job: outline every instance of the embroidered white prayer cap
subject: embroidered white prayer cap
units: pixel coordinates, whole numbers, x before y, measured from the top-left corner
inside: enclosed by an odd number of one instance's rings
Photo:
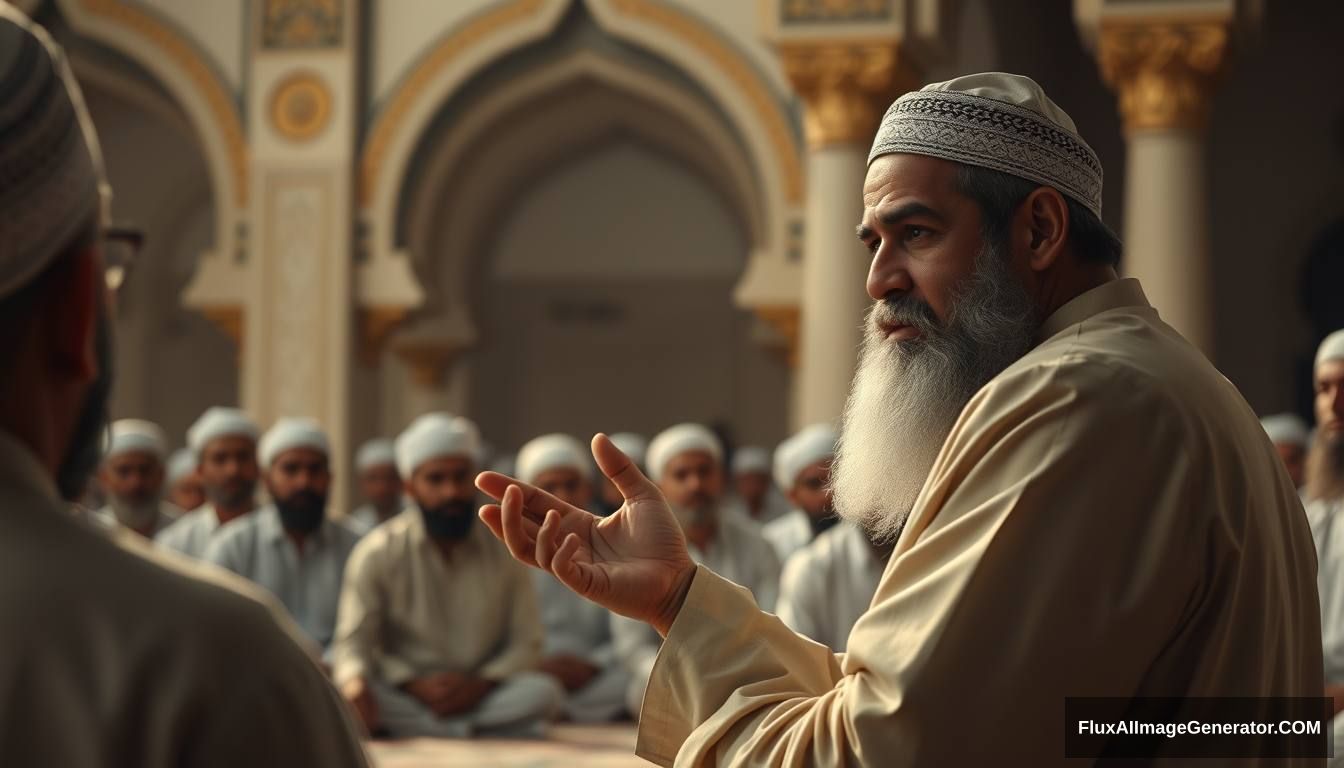
[[[1324,339],[1318,348],[1314,363],[1314,368],[1318,368],[1325,362],[1338,359],[1344,359],[1344,328],[1333,332]]]
[[[593,470],[590,454],[578,440],[568,435],[556,433],[545,435],[535,438],[524,445],[517,454],[516,465],[517,478],[527,483],[534,483],[539,476],[548,471],[558,469],[572,469],[579,472],[584,478],[591,479]]]
[[[371,468],[381,466],[396,466],[395,442],[387,438],[377,438],[364,442],[356,453],[355,465],[357,472],[363,472]]]
[[[1272,443],[1279,444],[1289,444],[1304,447],[1308,445],[1309,439],[1309,429],[1305,421],[1295,414],[1291,413],[1281,413],[1262,418],[1261,423]]]
[[[641,435],[630,432],[622,432],[609,435],[610,441],[638,466],[643,467],[647,458],[648,442],[646,438]]]
[[[703,425],[691,423],[682,423],[669,428],[655,436],[649,445],[647,453],[647,472],[651,480],[656,483],[660,482],[668,462],[676,456],[690,452],[703,452],[708,454],[717,462],[722,461],[723,451],[721,442],[713,432]]]
[[[262,468],[269,468],[274,460],[282,453],[298,448],[309,448],[329,457],[330,449],[328,437],[316,421],[306,418],[280,418],[261,438],[258,445],[258,458]]]
[[[238,408],[215,406],[206,410],[187,431],[188,445],[198,456],[208,443],[218,438],[235,436],[257,441],[259,432],[255,424],[247,414]]]
[[[63,52],[46,31],[9,4],[0,2],[0,255],[0,300],[14,293],[38,276],[85,228],[106,220],[112,192],[106,183],[98,141],[80,91]]]
[[[167,461],[165,482],[169,486],[173,485],[187,475],[197,470],[199,463],[197,455],[190,448],[181,448],[174,452]]]
[[[398,436],[395,443],[398,471],[402,478],[409,479],[420,465],[432,459],[446,457],[460,457],[468,459],[478,466],[482,457],[482,443],[478,428],[467,419],[440,412],[433,412],[418,417]]]
[[[150,454],[160,461],[164,459],[167,449],[167,440],[161,428],[149,421],[138,419],[120,419],[110,425],[104,457],[111,458],[122,454],[136,452]]]
[[[731,463],[731,470],[734,475],[765,473],[770,473],[770,456],[766,449],[756,446],[743,446],[734,451]]]
[[[777,447],[774,458],[774,479],[779,488],[784,491],[790,491],[796,483],[798,475],[807,467],[817,462],[831,458],[835,455],[838,433],[831,424],[819,423],[804,428],[786,440]]]
[[[908,153],[930,156],[1000,171],[1056,189],[1085,206],[1100,219],[1103,175],[1099,158],[1078,133],[1073,120],[1047,96],[1036,82],[1024,76],[990,71],[927,85],[898,98],[887,110],[878,130],[867,162],[889,153]]]

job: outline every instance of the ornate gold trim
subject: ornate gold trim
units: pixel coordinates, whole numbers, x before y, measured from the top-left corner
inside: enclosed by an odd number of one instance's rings
[[[918,86],[919,74],[900,54],[899,46],[893,42],[842,42],[829,40],[813,42],[792,42],[779,44],[781,62],[793,86],[806,103],[805,130],[809,147],[815,149],[838,144],[870,144],[886,108],[897,96]]]
[[[793,204],[802,204],[805,191],[800,155],[790,127],[779,111],[778,106],[769,89],[748,63],[713,31],[691,16],[668,5],[647,0],[610,0],[611,7],[620,13],[656,27],[682,40],[707,58],[741,91],[748,104],[764,124],[773,155],[783,166],[783,190],[786,201]]]
[[[1202,130],[1206,124],[1215,79],[1225,59],[1229,36],[1228,20],[1215,18],[1182,20],[1138,19],[1102,19],[1098,41],[1098,59],[1103,78],[1116,89],[1126,132],[1172,129]]]
[[[226,335],[231,339],[238,354],[242,354],[244,341],[243,328],[243,310],[241,306],[233,305],[209,305],[196,308],[203,316],[214,324]]]
[[[401,306],[372,306],[359,308],[360,340],[360,359],[367,365],[375,365],[382,351],[383,344],[392,331],[407,319],[409,308]]]
[[[799,358],[800,310],[798,306],[786,305],[769,305],[752,308],[756,315],[774,329],[784,340],[782,351],[784,360],[791,369],[797,369]]]
[[[332,110],[332,94],[320,77],[311,72],[300,72],[288,76],[273,88],[270,103],[270,114],[273,126],[284,137],[297,142],[308,141],[321,133],[329,123]]]
[[[393,135],[436,74],[448,66],[465,51],[486,38],[505,28],[525,20],[542,8],[545,0],[514,0],[476,16],[436,45],[397,87],[387,105],[376,118],[361,156],[358,195],[361,206],[367,206],[371,201],[373,192]]]
[[[150,14],[138,9],[134,5],[113,0],[83,0],[84,7],[91,13],[100,16],[135,32],[162,51],[171,60],[184,71],[205,99],[216,124],[223,135],[235,184],[235,203],[240,208],[246,206],[249,188],[248,148],[237,107],[226,89],[189,43],[168,26]]]
[[[408,367],[413,381],[418,386],[429,389],[442,385],[446,371],[462,348],[457,342],[438,339],[403,339],[394,343],[393,350]]]

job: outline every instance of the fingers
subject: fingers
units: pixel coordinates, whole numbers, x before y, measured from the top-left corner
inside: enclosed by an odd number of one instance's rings
[[[498,504],[489,504],[481,507],[478,513],[479,518],[484,522],[494,535],[502,541],[504,537],[502,525],[502,510]],[[523,522],[524,532],[529,536],[535,536],[539,528],[538,524],[524,516]]]
[[[502,495],[500,507],[500,524],[502,531],[502,537],[511,555],[524,564],[538,566],[535,559],[536,549],[535,534],[529,535],[524,526],[522,491],[511,485]]]
[[[635,501],[645,499],[661,498],[661,492],[615,444],[604,434],[598,433],[591,442],[591,449],[600,469],[613,483],[626,501]]]
[[[590,565],[578,562],[575,557],[583,544],[577,534],[569,533],[551,559],[551,571],[563,585],[582,596],[588,597],[592,594],[593,574]]]
[[[535,537],[536,541],[535,558],[538,567],[550,572],[552,560],[558,546],[560,516],[557,510],[549,510],[541,527]]]
[[[544,520],[547,511],[555,509],[563,516],[584,511],[564,502],[556,497],[533,486],[503,474],[492,472],[483,472],[476,477],[476,487],[494,499],[501,500],[508,487],[516,486],[522,493],[524,515],[538,524]]]

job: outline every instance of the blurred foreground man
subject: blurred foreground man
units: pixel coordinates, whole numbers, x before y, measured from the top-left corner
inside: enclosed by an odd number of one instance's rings
[[[1028,78],[992,72],[959,78],[904,95],[885,113],[870,156],[859,236],[872,255],[867,287],[874,304],[845,418],[834,473],[836,509],[881,541],[900,535],[870,609],[856,622],[844,656],[802,638],[756,605],[750,594],[690,558],[668,503],[605,439],[594,439],[596,457],[628,501],[619,514],[601,520],[499,475],[482,475],[479,486],[503,502],[480,513],[520,560],[553,571],[563,583],[616,612],[648,622],[666,637],[645,695],[637,752],[658,764],[957,766],[1074,764],[1065,759],[1065,697],[1321,696],[1322,672],[1311,535],[1294,488],[1261,426],[1235,388],[1157,315],[1134,280],[1116,279],[1119,243],[1100,220],[1101,167],[1066,115]],[[1322,765],[1322,759],[1250,759],[1220,765]],[[1175,739],[1150,740],[1159,765],[1189,764],[1169,754]],[[1190,700],[1167,712],[1175,723],[1190,719]],[[1273,716],[1261,699],[1253,717]]]
[[[107,505],[99,512],[107,525],[119,525],[145,538],[152,539],[156,533],[174,522],[182,512],[161,499],[165,475],[164,459],[167,444],[160,428],[151,422],[135,419],[125,419],[114,422],[110,427],[108,444],[99,471],[99,478],[107,499]]]
[[[0,766],[182,768],[208,766],[364,766],[365,761],[344,707],[314,661],[278,626],[261,602],[184,574],[190,567],[125,538],[125,546],[78,524],[66,511],[98,464],[113,358],[100,232],[108,211],[96,139],[65,58],[48,36],[7,4],[0,3],[0,228],[0,395],[0,613]]]
[[[417,419],[396,439],[397,466],[415,506],[365,535],[352,553],[345,576],[332,655],[334,679],[371,732],[398,737],[541,737],[547,720],[557,712],[564,694],[550,676],[532,670],[539,661],[543,637],[531,578],[475,519],[473,478],[480,465],[482,452],[477,427],[467,420],[433,412]]]

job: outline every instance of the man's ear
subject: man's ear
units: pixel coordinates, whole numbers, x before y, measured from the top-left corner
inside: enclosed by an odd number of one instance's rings
[[[39,311],[45,326],[50,329],[47,341],[53,364],[61,373],[85,381],[92,381],[99,373],[96,340],[100,318],[104,306],[103,295],[106,289],[99,254],[91,247],[82,250],[69,259],[69,263],[57,267],[48,294],[41,300],[44,305]]]
[[[1026,220],[1027,230],[1027,264],[1032,271],[1039,272],[1050,268],[1064,251],[1070,220],[1067,204],[1061,193],[1053,188],[1044,186],[1037,188],[1027,196],[1020,208]]]

